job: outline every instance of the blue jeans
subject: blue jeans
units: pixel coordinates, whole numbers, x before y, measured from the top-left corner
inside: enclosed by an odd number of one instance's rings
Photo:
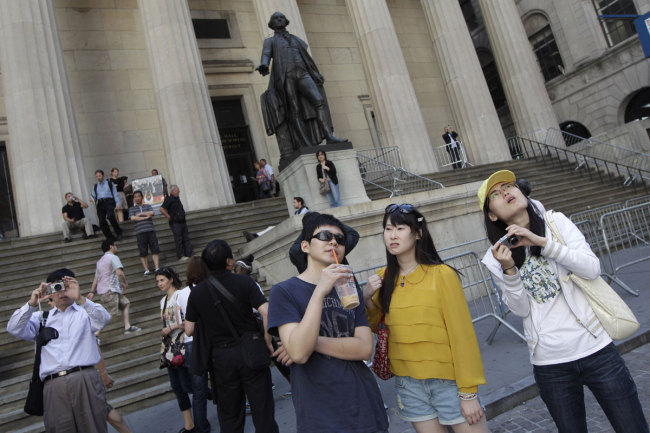
[[[339,185],[334,183],[328,178],[330,188],[330,192],[326,194],[328,200],[331,208],[338,207],[342,206],[340,199]]]
[[[636,386],[624,362],[613,343],[595,353],[576,361],[544,366],[533,366],[535,378],[542,399],[545,403],[560,433],[587,433],[583,386],[587,385],[600,404],[616,433],[649,433],[648,426],[638,396]]]
[[[179,368],[167,368],[171,387],[176,397],[180,409],[182,412],[191,408],[191,403],[188,394],[192,392],[191,377],[190,379],[191,374],[188,368],[184,366]]]
[[[208,433],[212,430],[210,424],[207,418],[207,398],[209,393],[207,372],[200,376],[191,373],[192,342],[185,343],[186,349],[186,359],[184,367],[189,371],[192,391],[192,412],[196,431],[200,433]]]

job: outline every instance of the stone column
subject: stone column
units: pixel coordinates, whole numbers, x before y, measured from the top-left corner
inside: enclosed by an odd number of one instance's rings
[[[522,134],[539,129],[559,128],[556,116],[554,112],[536,59],[526,35],[521,18],[514,0],[479,0],[480,6],[495,60],[517,133]]]
[[[268,23],[271,16],[274,12],[282,12],[288,19],[291,22],[287,28],[288,31],[308,43],[305,30],[296,0],[255,0],[253,1],[257,17],[258,24],[262,38],[263,39],[273,34],[273,30],[268,27]]]
[[[21,237],[59,231],[62,223],[61,209],[64,203],[64,194],[70,191],[87,201],[89,188],[86,184],[78,134],[52,2],[48,0],[0,0],[0,57],[8,123],[9,137],[7,144],[11,169],[19,231]]]
[[[151,65],[161,127],[171,180],[181,188],[183,203],[187,210],[195,210],[234,204],[234,196],[210,98],[203,68],[186,0],[139,0],[139,7],[141,12]]]
[[[475,165],[508,160],[510,155],[500,122],[493,103],[472,41],[458,1],[420,0],[426,16],[447,95],[455,121],[454,127],[463,141],[470,162]]]
[[[385,0],[345,0],[359,46],[364,69],[371,95],[375,114],[377,115],[383,146],[399,146],[405,169],[420,174],[436,172],[438,168],[421,111],[406,65],[390,14]]]

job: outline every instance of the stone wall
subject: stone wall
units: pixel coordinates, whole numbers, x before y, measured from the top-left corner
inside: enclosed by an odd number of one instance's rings
[[[159,169],[163,174],[167,171],[151,74],[141,20],[136,0],[103,1],[99,0],[55,0],[54,5],[76,119],[79,131],[81,147],[89,184],[94,183],[94,170],[102,168],[106,173],[113,167],[119,167],[121,173],[132,179],[148,175],[153,168]]]
[[[482,213],[477,205],[476,192],[480,186],[480,181],[433,191],[422,192],[402,197],[398,200],[390,198],[332,209],[329,212],[360,233],[360,241],[348,258],[354,270],[358,270],[385,264],[386,260],[382,224],[385,208],[388,204],[398,202],[408,202],[417,206],[427,220],[428,226],[437,249],[447,248],[459,244],[485,238],[485,232]],[[269,286],[298,274],[288,258],[288,249],[299,234],[302,227],[300,216],[294,216],[284,221],[268,233],[246,244],[236,255],[241,256],[254,253],[257,268]],[[471,246],[482,258],[482,254],[487,248],[487,243],[479,242]],[[461,251],[451,251],[442,255],[446,257]]]

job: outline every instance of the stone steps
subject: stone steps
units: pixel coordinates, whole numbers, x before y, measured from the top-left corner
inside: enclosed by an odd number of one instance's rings
[[[0,361],[4,367],[0,373],[0,387],[3,391],[0,401],[0,431],[43,431],[40,418],[26,416],[22,410],[33,365],[33,343],[18,340],[6,332],[6,324],[14,310],[25,303],[29,294],[51,270],[65,266],[74,269],[84,291],[89,290],[94,274],[95,263],[101,256],[100,244],[103,237],[81,241],[77,234],[72,244],[64,244],[59,233],[16,239],[0,243],[0,265],[4,271],[0,277],[0,285],[4,302],[0,306]],[[166,371],[158,368],[160,337],[159,301],[162,296],[152,276],[143,277],[132,223],[123,223],[124,238],[119,244],[119,255],[123,263],[129,286],[126,293],[131,303],[131,323],[143,329],[137,333],[125,335],[121,316],[115,317],[101,333],[102,350],[108,370],[116,384],[108,393],[108,399],[114,406],[126,412],[144,407],[173,398]],[[254,232],[279,223],[288,216],[284,199],[277,198],[202,211],[188,213],[188,225],[193,245],[197,254],[211,240],[218,238],[228,241],[234,252],[244,244],[243,230]],[[173,237],[165,219],[157,217],[155,223],[161,249],[161,265],[171,265],[184,277],[185,263],[178,263],[174,253]]]

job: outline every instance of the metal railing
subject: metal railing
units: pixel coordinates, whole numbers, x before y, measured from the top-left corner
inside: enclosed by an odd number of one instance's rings
[[[600,217],[599,225],[604,245],[605,255],[609,263],[610,274],[614,281],[631,294],[638,296],[638,292],[632,289],[620,280],[617,273],[622,269],[650,259],[650,203],[645,203],[606,213]]]
[[[440,168],[441,167],[446,167],[453,166],[454,169],[459,168],[464,168],[473,164],[469,164],[464,145],[462,141],[457,141],[455,148],[451,143],[432,148],[434,151],[434,156]]]
[[[569,219],[577,225],[586,221],[590,223],[592,227],[583,232],[588,243],[594,248],[601,252],[604,245],[603,239],[601,235],[600,218],[603,215],[609,212],[622,209],[626,206],[619,202],[579,212],[569,215]],[[602,253],[600,257],[604,257]]]
[[[624,179],[624,186],[638,182],[646,184],[650,181],[650,154],[589,138],[585,138],[562,131],[556,128],[534,130],[508,139],[508,143],[513,160],[528,156],[522,145],[526,140],[551,147],[545,150],[546,156],[550,156],[551,148],[564,149],[566,145],[572,147],[567,151],[572,152],[576,170],[586,167],[592,169],[601,169],[605,171],[616,171],[618,167],[622,167],[621,174]]]
[[[575,170],[582,169],[591,178],[597,177],[603,183],[624,179],[622,186],[636,188],[641,187],[649,193],[650,172],[615,162],[605,160],[575,152],[565,148],[559,148],[546,143],[519,136],[508,138],[508,144],[514,158],[527,158],[539,161],[543,164],[573,166]]]
[[[548,128],[546,136],[545,143],[558,147],[571,146],[571,150],[577,153],[611,162],[617,162],[623,165],[637,169],[641,169],[646,171],[650,170],[650,154],[590,138],[585,138],[554,128]]]
[[[473,251],[465,251],[443,259],[446,263],[458,270],[465,297],[467,301],[473,323],[490,318],[496,321],[495,325],[487,339],[488,344],[492,343],[500,326],[503,325],[525,342],[525,337],[515,328],[505,320],[508,313],[507,306],[503,304],[500,294],[493,281],[490,273],[480,261],[479,256]],[[369,277],[386,265],[379,265],[355,271],[355,275],[361,287],[365,286]],[[445,250],[452,250],[474,243],[486,241],[482,239],[452,246]]]
[[[361,176],[363,181],[389,193],[391,197],[424,191],[444,188],[443,184],[434,180],[409,172],[403,169],[401,165],[401,155],[397,146],[390,147],[366,149],[357,151],[357,159]]]
[[[625,207],[630,207],[638,204],[649,203],[650,203],[650,195],[646,195],[646,196],[635,198],[629,199],[625,201]]]

